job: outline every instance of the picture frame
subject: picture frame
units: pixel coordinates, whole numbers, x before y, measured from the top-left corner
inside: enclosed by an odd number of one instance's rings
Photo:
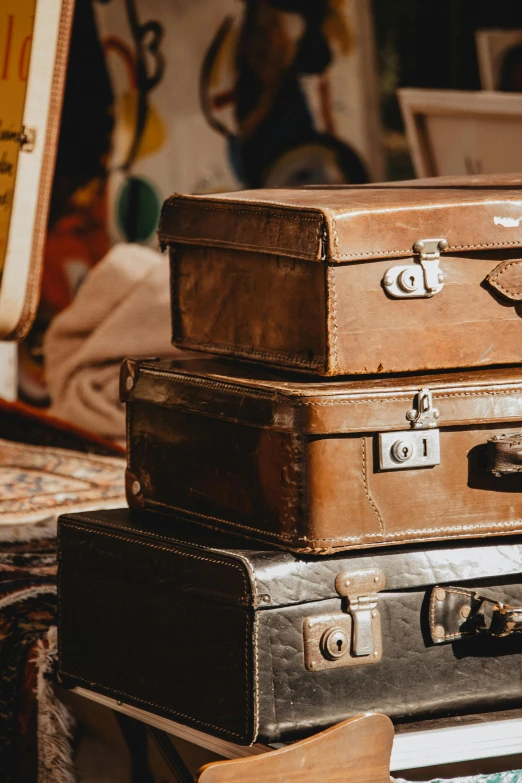
[[[511,55],[516,54],[517,62],[522,62],[522,29],[514,30],[486,29],[477,31],[475,36],[481,86],[483,90],[512,91],[522,91],[522,84],[518,85],[518,80],[515,73],[511,77],[507,70],[510,65],[508,61]],[[513,71],[517,63],[513,61]]]
[[[74,0],[3,0],[0,15],[0,340],[19,340],[27,333],[34,318],[39,297],[41,274],[51,191],[58,140],[69,44],[74,8]]]
[[[520,143],[522,132],[522,94],[497,92],[438,90],[405,88],[398,90],[398,96],[415,173],[417,177],[465,175],[522,171],[522,147]]]

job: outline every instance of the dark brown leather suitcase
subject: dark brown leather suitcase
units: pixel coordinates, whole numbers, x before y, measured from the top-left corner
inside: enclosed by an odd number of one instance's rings
[[[59,671],[63,684],[91,689],[119,701],[238,743],[276,742],[294,739],[370,709],[399,720],[520,707],[522,696],[522,635],[512,633],[522,627],[521,537],[346,553],[320,558],[302,557],[226,535],[152,513],[117,510],[62,516],[59,527]]]
[[[213,358],[197,361],[127,360],[122,367],[121,394],[127,405],[128,437],[127,497],[131,507],[187,514],[207,526],[225,529],[291,549],[317,553],[403,542],[496,535],[522,531],[522,441],[516,435],[522,414],[522,367],[402,377],[319,382],[298,376],[293,378],[247,363],[223,362]]]
[[[520,303],[522,296],[522,178],[519,174],[488,177],[445,178],[360,187],[256,190],[206,196],[174,196],[164,204],[159,233],[161,244],[170,247],[174,344],[185,348],[260,361],[324,375],[387,373],[473,367],[519,362],[521,353]]]

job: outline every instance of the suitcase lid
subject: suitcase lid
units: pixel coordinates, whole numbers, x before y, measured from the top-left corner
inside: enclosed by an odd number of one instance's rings
[[[434,585],[519,575],[522,558],[522,537],[481,539],[415,546],[404,546],[315,557],[301,556],[229,534],[211,530],[181,517],[174,518],[156,512],[113,509],[62,515],[59,520],[59,560],[65,556],[65,533],[72,528],[104,537],[113,554],[112,571],[115,567],[117,552],[134,578],[151,580],[155,574],[141,573],[139,552],[130,559],[118,542],[139,543],[153,547],[171,548],[173,552],[185,554],[191,565],[158,574],[159,584],[175,592],[191,593],[227,604],[251,605],[261,610],[338,597],[334,582],[339,574],[349,571],[363,571],[378,568],[384,573],[387,591],[409,589],[425,589]],[[226,562],[235,564],[235,569],[228,569],[229,577],[225,578],[222,569],[217,574],[215,566]],[[75,560],[90,549],[81,541],[74,549]]]
[[[432,406],[439,412],[435,426],[439,427],[517,422],[522,419],[522,366],[418,375],[388,376],[323,381],[311,380],[301,374],[297,377],[244,362],[240,363],[216,358],[195,359],[187,358],[173,361],[156,359],[127,360],[121,365],[120,394],[122,402],[141,401],[168,408],[173,407],[253,426],[310,435],[394,431],[411,427],[411,412],[418,412],[421,391],[431,391]]]
[[[522,174],[497,174],[454,178],[446,177],[362,186],[262,189],[201,196],[174,195],[164,203],[158,233],[161,246],[178,243],[246,250],[318,262],[324,260],[334,264],[385,258],[412,257],[414,242],[428,238],[445,238],[449,244],[446,252],[466,253],[482,249],[514,248],[522,246]]]

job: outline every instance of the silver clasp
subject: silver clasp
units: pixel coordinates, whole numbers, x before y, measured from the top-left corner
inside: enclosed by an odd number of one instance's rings
[[[379,433],[379,465],[381,470],[392,470],[431,467],[440,464],[440,434],[438,428],[439,410],[433,406],[432,394],[429,388],[422,388],[416,396],[413,408],[407,411],[406,418],[411,424],[411,430]]]
[[[377,593],[385,587],[385,575],[379,568],[361,571],[342,572],[336,578],[334,587],[343,600],[343,611],[307,618],[303,624],[304,640],[305,666],[310,671],[364,664],[376,663],[382,658],[382,645],[380,616],[377,604]]]
[[[413,252],[418,255],[419,264],[392,267],[386,271],[383,280],[383,285],[388,294],[394,298],[429,298],[442,290],[444,283],[444,276],[439,267],[440,252],[448,248],[448,242],[446,238],[420,239],[413,244]]]

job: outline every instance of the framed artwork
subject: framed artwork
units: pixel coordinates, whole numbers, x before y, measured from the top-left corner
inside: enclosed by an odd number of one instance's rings
[[[504,30],[490,29],[476,31],[476,45],[481,85],[483,90],[490,90],[514,92],[522,92],[522,30]]]
[[[400,89],[398,94],[411,156],[417,177],[510,172],[522,171],[522,95],[493,92],[411,89]]]
[[[99,33],[114,94],[114,126],[108,172],[108,219],[111,239],[156,244],[155,233],[162,201],[174,192],[198,193],[299,184],[359,182],[382,178],[383,174],[371,15],[367,0],[314,0],[313,4],[275,0],[126,0],[93,0]]]
[[[41,268],[54,163],[57,145],[69,39],[73,9],[72,0],[2,0],[0,11],[0,339],[19,339],[27,332],[34,316],[39,295]]]

